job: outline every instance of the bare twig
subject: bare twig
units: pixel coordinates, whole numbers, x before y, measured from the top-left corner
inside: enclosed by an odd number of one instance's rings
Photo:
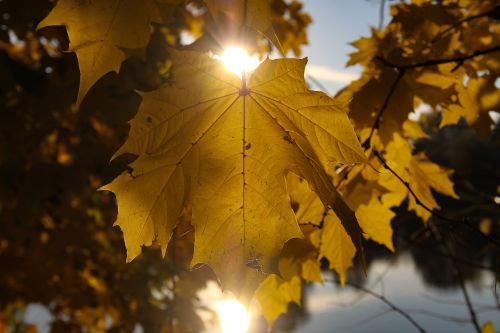
[[[307,78],[311,81],[322,91],[328,95],[331,96],[330,94],[324,85],[317,79],[313,76],[309,74],[308,73]]]
[[[436,313],[423,309],[417,309],[415,310],[410,310],[407,312],[414,314],[418,314],[427,316],[432,317],[438,319],[449,321],[457,323],[464,325],[466,324],[470,324],[471,320],[459,317],[449,316],[448,316]]]
[[[467,291],[464,278],[456,260],[454,259],[453,250],[446,239],[444,239],[439,231],[431,221],[427,222],[435,238],[442,244],[444,251],[449,255],[449,258],[453,264],[454,270],[455,275],[458,281],[464,297],[472,322],[478,333],[482,332],[481,331],[481,327],[478,322],[477,315],[475,311],[469,295]]]
[[[394,311],[398,313],[410,322],[418,331],[422,333],[426,333],[426,330],[421,326],[406,312],[387,299],[385,296],[374,292],[371,290],[357,284],[349,282],[345,282],[345,284],[370,295],[378,299],[390,307]],[[331,280],[326,280],[324,281],[335,283],[339,285],[342,284],[337,280],[333,279]]]
[[[498,294],[497,285],[499,282],[500,269],[499,271],[498,268],[498,261],[497,263],[497,270],[495,273],[494,288],[493,286],[494,292],[494,296],[496,305],[499,310],[500,308],[500,299]]]
[[[356,328],[360,327],[367,324],[368,323],[393,311],[391,310],[393,309],[388,309],[384,311],[371,316],[358,321],[358,322],[352,325],[346,326],[335,327],[335,331],[339,330],[342,331],[351,331]]]
[[[439,304],[462,306],[466,305],[463,301],[451,300],[447,300],[436,297],[430,294],[421,293],[420,295],[424,298],[425,298]],[[497,310],[495,306],[493,306],[490,304],[480,304],[476,302],[477,303],[474,303],[475,308],[480,308],[479,312],[483,312]]]
[[[379,19],[378,30],[382,30],[382,29],[384,25],[384,16],[385,10],[386,0],[380,0],[379,15]]]

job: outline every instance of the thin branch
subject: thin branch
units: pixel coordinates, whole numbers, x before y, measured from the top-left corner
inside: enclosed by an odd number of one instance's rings
[[[328,95],[331,96],[330,94],[324,85],[318,80],[313,76],[309,74],[308,73],[307,77],[310,81],[314,83],[319,89]]]
[[[463,24],[477,19],[482,17],[486,17],[493,14],[497,9],[498,6],[491,10],[483,13],[481,13],[467,17],[463,18],[452,24],[447,28],[441,32],[436,35],[431,41],[431,44],[433,44],[438,40],[446,35],[451,31],[459,27]]]
[[[453,265],[455,275],[458,281],[464,297],[472,322],[478,333],[482,332],[481,331],[481,327],[478,321],[476,312],[475,311],[466,288],[465,281],[462,273],[459,267],[457,262],[454,258],[453,250],[447,240],[443,238],[439,231],[431,221],[428,222],[430,228],[436,239],[442,244],[443,248],[449,256],[449,258]]]
[[[495,273],[494,287],[493,287],[495,302],[498,309],[500,309],[500,299],[498,294],[497,285],[499,281],[498,280],[500,274],[500,270],[497,270]],[[498,268],[498,264],[497,262],[497,266]]]
[[[415,231],[410,237],[406,238],[402,238],[406,243],[404,247],[398,248],[394,255],[390,257],[386,266],[382,272],[370,283],[370,289],[374,289],[377,285],[382,283],[384,278],[389,272],[392,267],[397,261],[399,258],[399,254],[408,251],[413,247],[417,245],[422,241],[422,237],[428,237],[429,231],[426,226],[422,226],[419,230]],[[361,301],[367,294],[361,294],[356,298],[354,298],[350,303],[350,307],[357,303]]]
[[[384,25],[384,16],[385,10],[386,0],[382,0],[380,1],[379,12],[379,17],[378,30],[382,30],[382,29]]]
[[[388,165],[386,161],[382,156],[377,150],[373,150],[373,153],[379,160],[383,165],[383,167],[396,177],[407,189],[410,194],[412,195],[416,202],[416,204],[420,206],[425,210],[434,216],[444,221],[454,223],[462,224],[466,226],[480,235],[491,243],[495,245],[500,248],[500,242],[495,239],[484,233],[473,225],[468,218],[460,219],[453,219],[449,217],[442,215],[435,210],[430,208],[423,203],[416,194],[411,187],[410,184],[399,175]]]
[[[415,310],[410,310],[407,312],[414,314],[418,314],[427,316],[442,320],[454,322],[462,325],[469,324],[472,322],[468,319],[462,318],[460,317],[448,316],[436,313],[423,309],[417,309]]]
[[[356,328],[360,327],[367,324],[368,323],[393,311],[391,310],[393,309],[388,309],[384,311],[371,316],[359,321],[358,322],[354,324],[349,326],[345,326],[335,327],[335,331],[339,330],[340,331],[351,331]]]
[[[403,77],[405,73],[406,69],[401,69],[397,68],[399,72],[395,80],[391,86],[389,91],[384,101],[382,106],[379,110],[376,116],[374,123],[371,128],[369,135],[366,140],[362,143],[362,147],[366,150],[370,147],[370,142],[375,130],[379,130],[381,120],[383,115],[387,108],[390,100],[394,93],[398,84]]]
[[[462,306],[466,305],[463,301],[451,300],[446,300],[438,297],[434,297],[434,296],[430,294],[420,293],[422,297],[432,301],[439,304],[449,305]],[[476,303],[473,305],[477,308],[480,308],[482,312],[488,311],[497,310],[496,307],[489,304],[482,304]]]
[[[391,62],[380,56],[374,57],[381,62],[386,66],[394,68],[400,70],[406,70],[416,68],[425,67],[442,64],[449,63],[457,63],[457,67],[452,70],[453,71],[466,61],[479,56],[500,51],[500,44],[495,46],[487,49],[481,50],[477,50],[472,53],[468,55],[460,56],[452,58],[444,59],[435,59],[427,60],[423,62],[412,64],[402,65],[398,65]]]
[[[410,322],[414,327],[418,329],[418,331],[422,333],[426,333],[426,330],[421,326],[406,312],[387,299],[385,296],[374,292],[371,290],[357,284],[349,282],[345,282],[345,284],[370,295],[378,299],[390,307],[394,311],[398,313]],[[324,281],[335,283],[339,285],[341,284],[340,281],[332,279],[333,280],[326,280]]]

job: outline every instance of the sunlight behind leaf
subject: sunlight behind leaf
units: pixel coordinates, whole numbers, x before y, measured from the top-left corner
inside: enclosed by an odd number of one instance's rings
[[[220,56],[216,55],[215,58],[221,61],[228,70],[236,74],[241,78],[243,71],[247,73],[252,71],[257,68],[259,64],[259,60],[257,55],[249,55],[247,51],[240,47],[236,46],[232,46],[225,49],[224,53]]]
[[[247,332],[250,317],[248,312],[244,306],[241,303],[234,299],[225,299],[218,302],[216,306],[216,311],[220,322],[220,326],[223,333],[243,333]]]

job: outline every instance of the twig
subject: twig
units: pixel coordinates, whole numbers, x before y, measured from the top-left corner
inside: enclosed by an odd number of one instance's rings
[[[427,60],[423,62],[412,64],[402,65],[398,65],[391,62],[380,56],[374,57],[381,62],[386,66],[394,68],[400,70],[406,70],[410,69],[430,66],[448,63],[452,63],[456,62],[460,66],[462,63],[475,57],[483,55],[500,51],[500,45],[499,45],[483,50],[477,50],[472,53],[468,55],[445,59],[437,59]]]
[[[451,31],[455,29],[463,24],[474,20],[479,18],[488,16],[494,13],[497,8],[496,6],[495,8],[487,12],[481,13],[467,17],[463,18],[452,24],[447,28],[441,32],[436,35],[431,41],[431,44],[433,44],[439,39],[446,35]]]
[[[500,299],[498,294],[497,285],[499,281],[498,280],[500,273],[500,271],[497,269],[496,273],[495,271],[494,289],[494,296],[496,305],[499,310],[500,308]],[[497,268],[498,266],[498,261],[497,263]]]
[[[472,322],[478,333],[482,332],[481,331],[481,327],[478,322],[477,315],[475,311],[466,288],[465,282],[461,271],[456,260],[454,258],[453,251],[447,240],[443,238],[439,231],[431,221],[428,222],[430,228],[436,239],[442,244],[443,248],[450,256],[450,260],[453,264],[455,275],[458,281],[464,297]]]
[[[414,310],[409,310],[408,312],[413,314],[417,314],[429,316],[434,318],[453,322],[461,324],[461,325],[470,324],[470,320],[459,317],[448,316],[436,313],[423,309],[418,309]]]
[[[382,30],[382,29],[384,25],[384,18],[385,8],[386,0],[382,0],[380,1],[379,14],[379,19],[378,30]]]
[[[454,223],[462,224],[466,226],[480,235],[491,243],[495,245],[500,248],[500,242],[495,239],[484,233],[473,225],[471,223],[467,218],[461,219],[453,219],[449,217],[442,215],[434,210],[425,205],[419,198],[413,190],[408,182],[399,175],[388,165],[386,161],[377,150],[372,150],[373,153],[379,160],[383,165],[383,167],[396,177],[407,189],[410,194],[412,195],[416,202],[416,204],[420,206],[425,210],[434,216],[444,221]]]
[[[318,80],[313,76],[309,74],[308,73],[307,78],[311,81],[322,91],[326,94],[330,96],[331,96],[330,94],[324,85]]]
[[[398,313],[410,322],[414,327],[418,329],[418,331],[422,333],[426,333],[426,330],[421,326],[406,312],[387,299],[385,296],[374,292],[371,290],[357,284],[346,281],[345,284],[359,290],[364,292],[378,299],[390,307],[394,311]],[[330,280],[326,280],[324,281],[335,283],[340,285],[340,281],[334,279]]]
[[[421,293],[420,295],[424,298],[428,299],[436,303],[440,304],[451,305],[460,306],[464,306],[465,304],[464,302],[455,300],[444,300],[440,298],[434,297],[435,296],[429,294]],[[481,304],[475,303],[474,306],[481,309],[479,312],[497,310],[495,306],[493,306],[490,304]]]
[[[368,323],[371,321],[376,319],[390,312],[392,312],[392,309],[388,309],[384,311],[371,316],[363,319],[352,325],[346,326],[335,327],[335,331],[339,330],[340,331],[352,331],[352,330]]]
[[[382,106],[379,110],[376,116],[374,123],[371,128],[369,135],[366,140],[362,143],[362,147],[366,150],[370,147],[370,142],[375,130],[379,130],[381,120],[384,112],[385,112],[388,106],[389,102],[395,91],[397,86],[407,70],[403,68],[401,69],[395,67],[399,71],[398,75],[395,80],[391,86],[389,91],[384,101]]]

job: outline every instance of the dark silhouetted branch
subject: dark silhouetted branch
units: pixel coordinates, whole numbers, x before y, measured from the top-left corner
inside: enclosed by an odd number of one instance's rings
[[[431,44],[434,44],[436,41],[445,36],[450,32],[459,27],[463,24],[478,19],[478,18],[487,17],[494,14],[498,10],[499,6],[497,6],[491,10],[483,13],[481,13],[467,17],[461,19],[456,22],[441,32],[436,35],[431,41]]]
[[[370,147],[370,142],[375,130],[379,130],[381,120],[383,115],[387,108],[391,98],[395,91],[397,86],[405,73],[406,69],[398,69],[399,71],[398,75],[395,80],[391,86],[389,91],[384,101],[382,106],[379,110],[376,116],[374,123],[371,128],[369,135],[366,140],[362,143],[362,147],[366,150]]]
[[[361,291],[374,297],[378,299],[390,307],[394,311],[398,313],[410,322],[418,331],[422,333],[426,333],[426,330],[421,326],[406,312],[387,299],[385,296],[377,293],[360,285],[353,283],[349,282],[345,282],[345,285],[347,285]],[[339,285],[342,284],[337,280],[332,279],[330,280],[326,280],[324,281],[335,283]]]
[[[495,245],[500,248],[500,242],[486,234],[477,228],[470,222],[468,218],[460,219],[455,219],[442,215],[433,209],[430,208],[423,203],[416,194],[411,187],[410,184],[399,175],[388,165],[386,161],[382,156],[377,150],[373,150],[373,153],[379,160],[383,165],[383,167],[396,177],[407,189],[410,194],[412,195],[415,200],[416,204],[420,206],[434,216],[444,221],[453,223],[462,224],[466,226],[480,235],[491,243]]]
[[[451,71],[453,71],[466,61],[479,56],[500,51],[500,45],[499,45],[483,50],[477,50],[472,53],[468,55],[460,56],[452,58],[444,59],[435,59],[427,60],[423,62],[413,64],[401,65],[395,64],[383,58],[383,57],[378,56],[374,57],[381,62],[386,66],[394,68],[400,71],[416,68],[425,67],[442,64],[451,63],[457,63],[457,66]]]
[[[444,239],[439,231],[431,221],[428,222],[431,231],[436,239],[436,240],[440,242],[444,250],[449,256],[449,258],[453,265],[455,275],[458,281],[464,297],[472,322],[478,333],[481,333],[481,327],[478,322],[477,315],[475,311],[466,288],[465,281],[462,273],[460,269],[453,253],[453,250],[446,239]]]

